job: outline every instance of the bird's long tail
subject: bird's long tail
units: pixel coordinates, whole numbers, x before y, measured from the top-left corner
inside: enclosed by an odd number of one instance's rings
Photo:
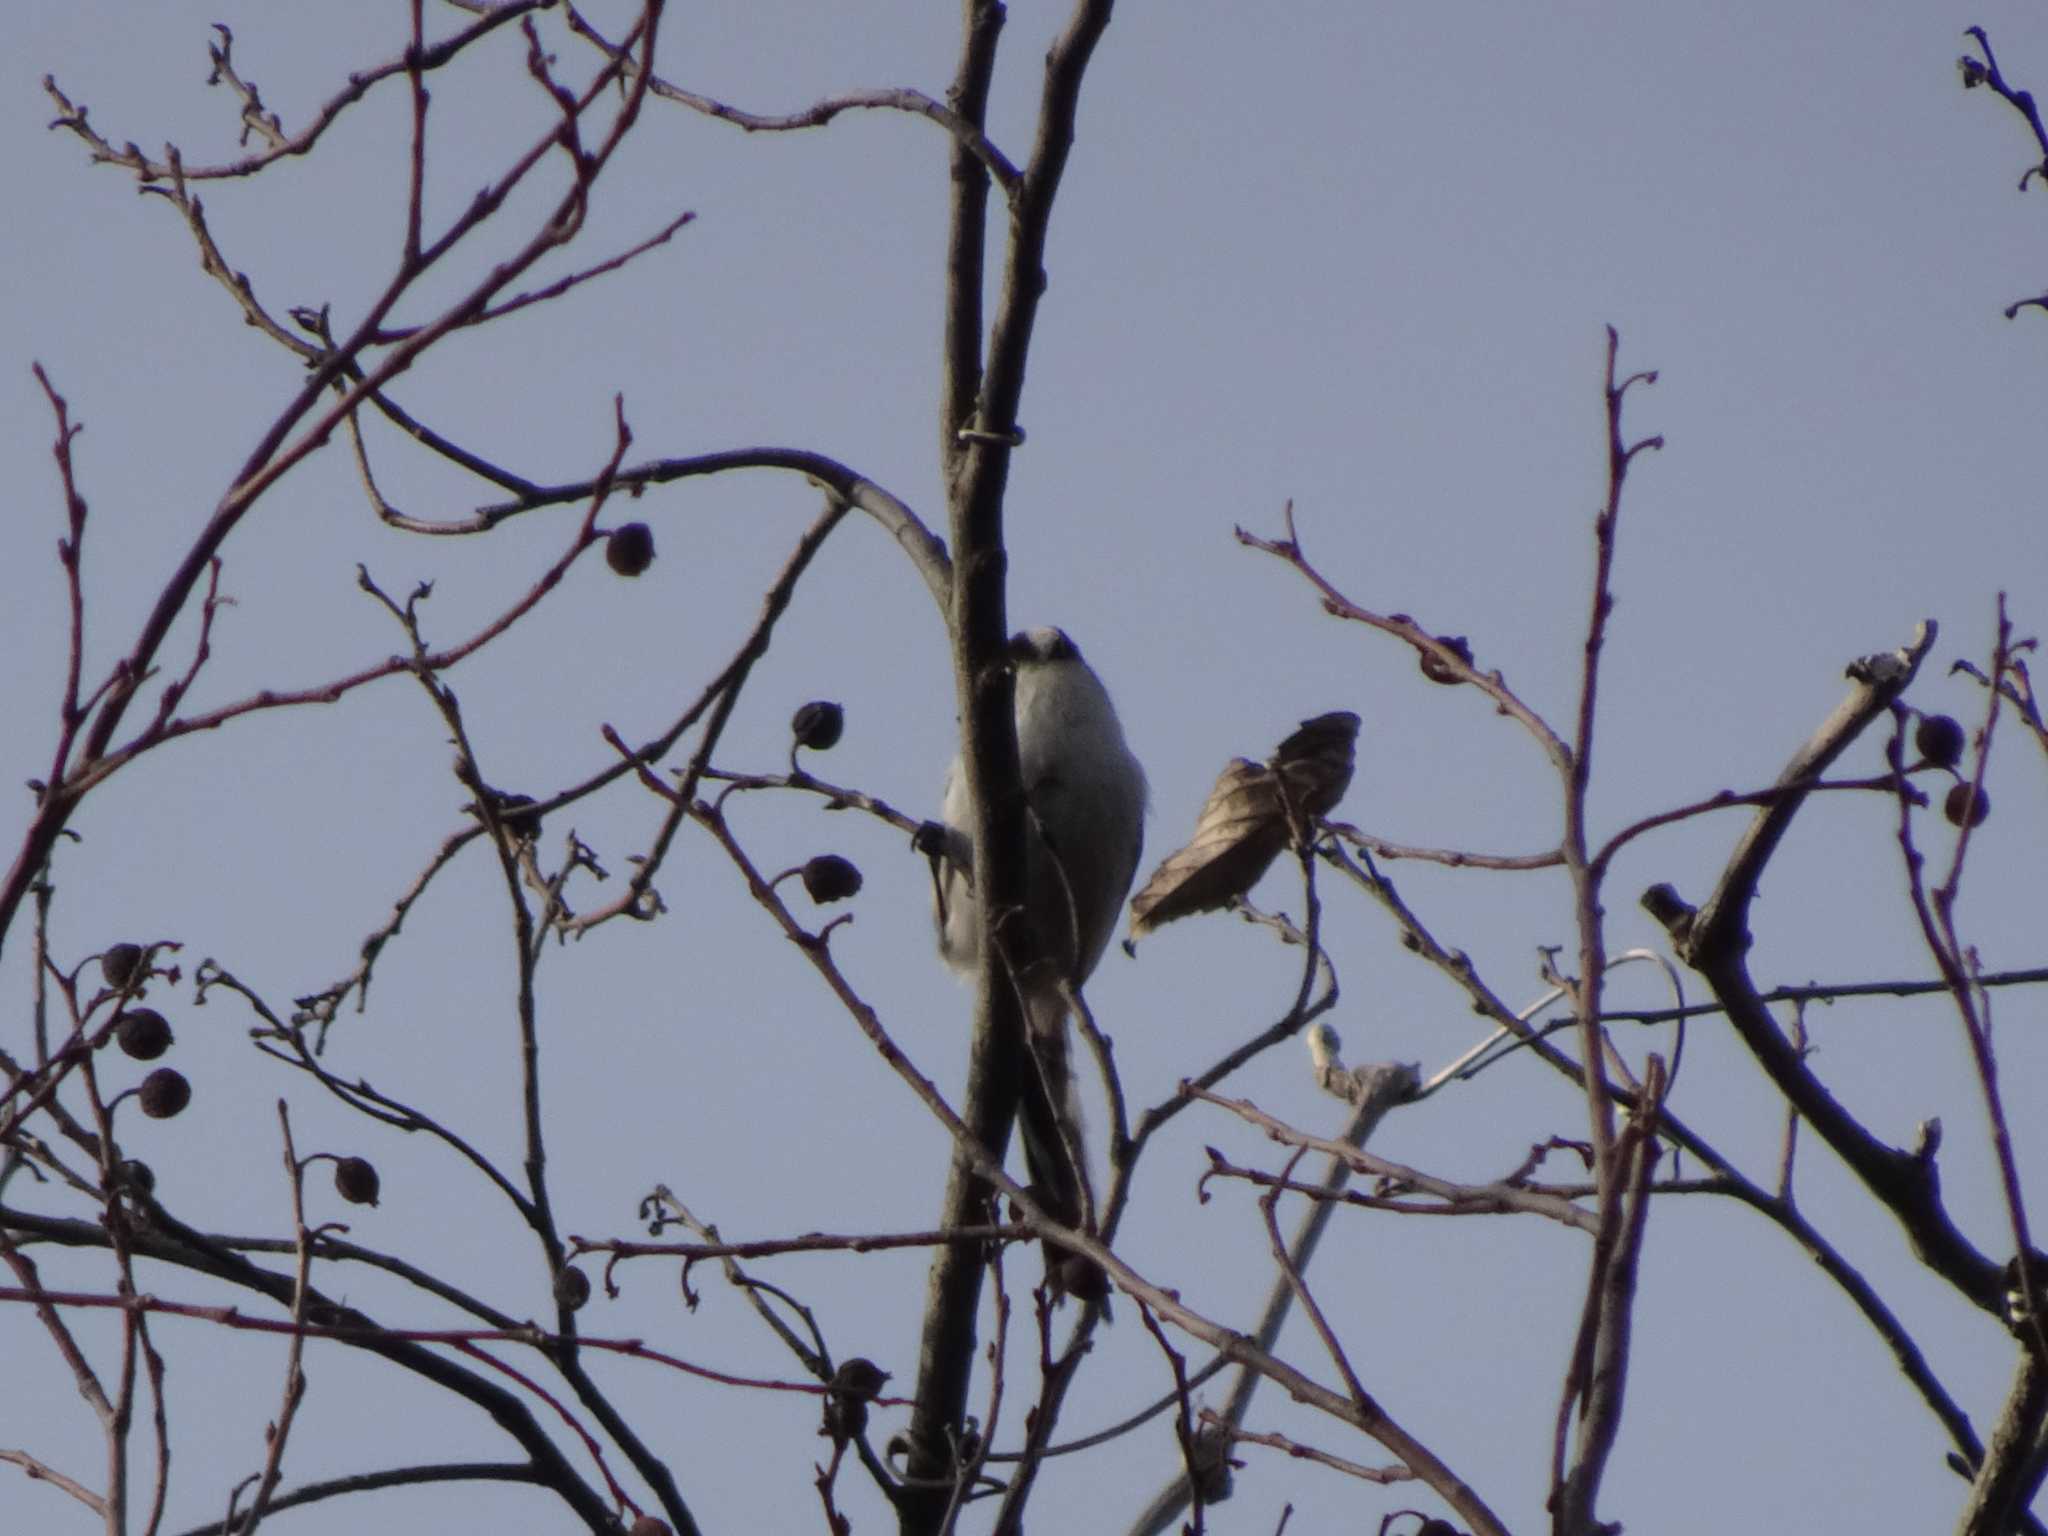
[[[1057,990],[1033,991],[1025,999],[1026,1029],[1032,1067],[1024,1075],[1019,1105],[1019,1123],[1027,1170],[1047,1215],[1067,1226],[1092,1225],[1094,1206],[1072,1063],[1066,1001]]]

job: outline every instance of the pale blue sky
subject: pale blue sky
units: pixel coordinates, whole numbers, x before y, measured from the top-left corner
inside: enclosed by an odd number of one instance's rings
[[[1358,602],[1458,634],[1560,725],[1573,699],[1602,475],[1602,325],[1621,330],[1623,369],[1660,371],[1628,418],[1668,447],[1640,461],[1623,514],[1594,792],[1596,828],[1773,775],[1839,696],[1844,663],[1943,624],[1914,700],[1976,718],[1979,694],[1946,668],[1987,651],[1998,589],[2027,633],[2045,625],[2048,320],[2000,311],[2048,284],[2042,192],[2014,193],[2033,146],[2009,108],[1958,87],[1964,25],[1986,24],[2014,80],[2048,89],[2048,27],[2025,5],[1401,6],[1126,5],[1099,49],[1058,214],[1011,485],[1012,617],[1069,628],[1109,683],[1155,793],[1146,867],[1180,840],[1224,759],[1264,753],[1304,715],[1348,707],[1366,718],[1346,819],[1399,841],[1523,853],[1555,841],[1559,800],[1538,753],[1470,691],[1427,687],[1399,646],[1324,617],[1311,591],[1230,532],[1275,532],[1290,497],[1311,554]],[[287,123],[403,40],[404,6],[84,1],[16,17],[8,53],[0,442],[15,493],[0,541],[15,662],[1,679],[0,783],[46,770],[64,653],[51,421],[27,369],[40,359],[83,423],[90,665],[110,661],[299,371],[204,278],[172,211],[45,128],[49,71],[109,136],[211,162],[236,154],[233,102],[204,86],[211,21]],[[592,473],[621,393],[641,457],[777,442],[840,456],[942,524],[934,418],[947,141],[925,121],[871,112],[801,136],[754,136],[654,103],[579,248],[600,253],[692,208],[698,221],[627,273],[438,352],[395,393],[450,434],[540,480]],[[662,873],[669,916],[552,953],[543,972],[557,1201],[568,1232],[632,1236],[638,1194],[664,1180],[730,1235],[925,1226],[942,1184],[945,1142],[699,836]],[[172,747],[93,795],[57,873],[56,952],[72,959],[120,938],[177,938],[284,1005],[347,972],[361,939],[459,816],[443,729],[414,687],[394,680],[334,708],[258,718]],[[1629,1416],[1601,1513],[1670,1536],[1780,1523],[1825,1533],[1946,1528],[1962,1495],[1934,1423],[1813,1267],[1762,1223],[1733,1208],[1672,1202],[1651,1221]],[[452,676],[490,773],[538,793],[606,759],[599,725],[650,735],[733,648],[817,498],[791,479],[753,474],[649,494],[660,558],[634,585],[586,562],[526,628]],[[1368,1385],[1520,1529],[1539,1529],[1557,1380],[1579,1310],[1581,1244],[1526,1221],[1425,1221],[1343,1214],[1316,1272]],[[228,548],[225,610],[194,707],[323,680],[399,650],[399,634],[354,586],[360,560],[393,592],[433,577],[432,633],[452,639],[504,605],[560,548],[576,512],[537,514],[486,540],[417,540],[378,527],[338,446],[293,473]],[[166,1000],[198,1098],[185,1118],[129,1132],[185,1219],[243,1233],[284,1228],[273,1100],[291,1098],[302,1143],[366,1153],[385,1167],[384,1206],[345,1214],[362,1241],[424,1256],[516,1315],[542,1314],[546,1279],[512,1221],[440,1152],[356,1124],[252,1052],[234,1006]],[[884,536],[849,524],[823,556],[735,719],[721,763],[773,771],[796,703],[843,699],[846,740],[817,770],[928,815],[951,744],[952,692],[934,609]],[[443,877],[333,1045],[335,1068],[432,1105],[497,1156],[517,1159],[502,894],[475,855]],[[316,157],[204,193],[215,234],[267,303],[356,310],[384,279],[399,232],[407,106],[388,88],[351,114]],[[862,85],[946,86],[955,39],[944,7],[761,1],[673,9],[660,65],[677,82],[765,112]],[[1753,967],[1766,984],[1930,973],[1904,905],[1889,804],[1843,797],[1808,808],[1763,886]],[[735,816],[763,868],[842,851],[868,875],[838,959],[928,1074],[958,1085],[966,995],[928,952],[925,869],[886,828],[761,799]],[[1232,919],[1208,918],[1106,961],[1091,991],[1138,1105],[1153,1102],[1285,1006],[1296,961]],[[641,1366],[599,1369],[671,1462],[706,1529],[812,1529],[813,1400],[721,1389]],[[1881,1136],[1943,1117],[1945,1186],[1973,1240],[2009,1252],[1959,1028],[1944,1009],[1875,1002],[1815,1013],[1820,1070]],[[1151,1151],[1127,1237],[1132,1263],[1219,1319],[1246,1326],[1269,1278],[1256,1211],[1241,1189],[1195,1204],[1205,1142],[1269,1163],[1270,1148],[1217,1115],[1189,1115]],[[508,1454],[490,1425],[336,1349],[315,1349],[288,1484],[407,1459]],[[277,1409],[274,1344],[167,1320],[178,1453],[169,1530],[216,1516]],[[1817,1145],[1801,1161],[1804,1207],[1883,1287],[1982,1430],[2003,1396],[2011,1341],[1922,1277]],[[1362,901],[1329,893],[1348,1056],[1443,1063],[1477,1036],[1471,1012]],[[1449,1177],[1490,1179],[1584,1115],[1536,1065],[1520,1061],[1390,1120],[1376,1148]],[[1990,967],[2041,963],[2042,771],[2017,732],[2004,741],[1961,915]],[[1511,999],[1536,995],[1537,946],[1571,942],[1563,880],[1395,866],[1403,893]],[[512,37],[436,82],[431,218],[446,219],[543,120]],[[913,1377],[923,1258],[790,1259],[760,1271],[815,1304],[832,1345]],[[585,1324],[727,1369],[789,1377],[793,1365],[718,1283],[686,1314],[668,1269],[646,1263]],[[1213,1530],[1368,1528],[1420,1489],[1376,1490],[1254,1450]],[[1773,1168],[1781,1121],[1759,1074],[1711,1025],[1694,1030],[1675,1107],[1758,1178]],[[1038,1494],[1043,1529],[1118,1529],[1172,1470],[1163,1421],[1107,1456],[1055,1466]],[[0,1404],[0,1440],[89,1476],[95,1432],[24,1311],[0,1312],[7,1359],[45,1373]],[[1639,843],[1607,890],[1614,947],[1656,940],[1634,897],[1659,879],[1701,898],[1740,827],[1732,814]],[[1158,1353],[1127,1308],[1063,1421],[1078,1434],[1161,1389]],[[2010,993],[1997,1002],[2023,1175],[2048,1179],[2036,1111],[2048,1005]],[[1023,159],[1045,43],[1062,7],[1017,3],[1006,36],[992,136]],[[527,1493],[462,1491],[291,1515],[292,1531],[358,1530],[364,1517],[547,1520]],[[387,441],[384,490],[418,516],[456,516],[492,495]],[[1318,1130],[1340,1123],[1291,1048],[1253,1065],[1236,1090]],[[621,792],[572,818],[618,875],[659,815],[648,797]],[[1372,1463],[1381,1453],[1270,1395],[1249,1420]],[[0,1511],[63,1529],[76,1509],[0,1467]],[[436,1323],[415,1301],[353,1274],[335,1285],[391,1322]],[[17,931],[0,966],[8,1017],[26,1013],[28,943]],[[881,1504],[850,1476],[841,1487],[860,1530],[885,1528]],[[50,1278],[103,1283],[100,1267],[50,1259]],[[1290,1332],[1290,1354],[1328,1378],[1310,1337]],[[1616,997],[1654,1001],[1647,969]],[[1846,767],[1877,771],[1874,734]]]

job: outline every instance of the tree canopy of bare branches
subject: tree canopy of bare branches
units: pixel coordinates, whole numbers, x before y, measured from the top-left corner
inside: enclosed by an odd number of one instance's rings
[[[1267,335],[1349,314],[1334,292],[1235,286],[1146,328],[1148,289],[1258,233],[1255,187],[1334,134],[1362,185],[1401,137],[1367,92],[1326,120],[1308,90],[1212,130],[1249,88],[1140,81],[1131,56],[1194,20],[1072,0],[1043,17],[986,0],[809,38],[655,0],[413,0],[369,21],[252,16],[188,35],[204,84],[86,90],[125,40],[38,62],[47,134],[125,321],[119,367],[162,411],[123,421],[98,364],[36,339],[9,539],[19,791],[0,890],[0,1527],[232,1533],[456,1520],[648,1535],[817,1522],[826,1532],[1358,1528],[1423,1535],[1726,1528],[1697,1487],[1740,1483],[1753,1440],[1789,1441],[1800,1491],[1757,1475],[1750,1524],[1836,1530],[1829,1489],[1896,1475],[1965,1536],[2031,1532],[2048,1458],[2048,1250],[2038,1224],[2045,720],[2033,679],[2045,587],[2038,543],[1946,564],[1847,529],[1696,532],[1678,512],[1719,408],[1677,382],[1698,342],[1616,314],[1544,392],[1573,394],[1569,516],[1535,495],[1422,541],[1370,472],[1400,427],[1272,425],[1287,460],[1327,457],[1342,499],[1255,467],[1256,497],[1185,503],[1290,381],[1270,356],[1171,350],[1257,309]],[[1131,726],[1155,805],[1125,950],[1064,994],[1098,1183],[1077,1211],[1020,1175],[1013,1131],[1048,1066],[1019,997],[1051,942],[1025,919],[1040,809],[1020,764],[1012,631],[1072,626]],[[957,988],[928,954],[938,768],[957,752],[969,793],[981,969]],[[1990,27],[1970,26],[1940,110],[2020,137],[2021,195],[2048,193],[2048,129]],[[1143,200],[1188,198],[1205,156],[1256,168],[1194,225],[1147,224]],[[1505,430],[1455,421],[1412,485],[1444,487],[1502,450]],[[1404,307],[1386,203],[1353,250],[1380,325]],[[1073,507],[1065,445],[1088,441],[1136,487]],[[1306,398],[1364,394],[1376,348],[1345,339]],[[2048,297],[1965,294],[2018,350]],[[886,73],[802,95],[835,48]],[[1433,311],[1427,355],[1461,375],[1459,333]],[[1803,1405],[1835,1400],[1863,1443],[1844,1450]],[[85,276],[34,300],[63,313],[96,303]],[[1178,149],[1146,110],[1196,100]],[[1745,381],[1792,412],[1793,369]],[[1829,610],[1836,588],[1884,586],[1883,604]],[[1347,51],[1376,21],[1322,17]]]

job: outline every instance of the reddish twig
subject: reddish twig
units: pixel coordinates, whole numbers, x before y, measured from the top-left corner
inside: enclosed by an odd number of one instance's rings
[[[221,43],[208,45],[218,83],[228,85],[244,100],[243,121],[270,141],[271,147],[233,162],[184,170],[188,178],[210,180],[249,177],[282,159],[308,154],[335,121],[379,83],[417,71],[434,71],[446,66],[479,40],[509,22],[554,4],[556,0],[503,0],[482,10],[478,21],[414,57],[404,56],[366,70],[350,72],[349,83],[319,108],[306,128],[294,135],[283,135],[276,116],[264,114],[252,89],[238,79],[228,64],[232,34],[217,25]],[[90,126],[85,108],[74,105],[46,74],[42,85],[57,105],[59,115],[48,126],[73,133],[88,145],[93,162],[111,164],[131,171],[145,184],[169,179],[173,173],[167,164],[150,160],[131,142],[118,149]]]

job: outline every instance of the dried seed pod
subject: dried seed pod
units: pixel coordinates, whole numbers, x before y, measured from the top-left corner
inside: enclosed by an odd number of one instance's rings
[[[585,1306],[591,1294],[591,1283],[587,1273],[574,1265],[564,1265],[556,1274],[553,1287],[554,1296],[558,1306],[573,1312]]]
[[[130,1057],[139,1060],[153,1060],[163,1055],[173,1042],[174,1036],[169,1024],[160,1013],[148,1008],[132,1008],[123,1012],[117,1024],[116,1039],[121,1050]]]
[[[1924,760],[1943,768],[1954,768],[1961,760],[1966,743],[1965,730],[1953,717],[1941,714],[1921,715],[1916,727],[1914,739],[1916,749]]]
[[[651,530],[644,522],[630,522],[612,531],[607,538],[606,561],[614,572],[624,577],[637,577],[651,565],[655,552]]]
[[[1439,685],[1455,686],[1467,680],[1447,665],[1440,657],[1428,651],[1418,650],[1417,657],[1419,668],[1427,679]],[[1466,636],[1436,636],[1438,643],[1444,646],[1469,667],[1472,663],[1473,655]]]
[[[374,1166],[366,1159],[354,1155],[338,1160],[334,1176],[335,1188],[342,1198],[352,1204],[377,1205],[380,1192],[380,1178]]]
[[[630,1528],[629,1536],[673,1536],[672,1528],[664,1521],[654,1516],[643,1514],[637,1517]]]
[[[860,1434],[867,1425],[867,1405],[877,1397],[890,1375],[864,1357],[854,1357],[842,1363],[834,1372],[824,1399],[823,1422],[819,1432],[840,1445]]]
[[[814,902],[825,904],[849,898],[858,893],[863,883],[859,869],[845,858],[831,853],[814,857],[802,867],[801,878],[807,892]]]
[[[142,947],[133,943],[119,943],[106,950],[99,959],[103,977],[107,986],[117,989],[127,986],[134,977],[143,959],[144,953]]]
[[[1989,796],[1979,787],[1972,800],[1972,785],[1967,782],[1960,782],[1950,787],[1944,803],[1944,815],[1953,826],[1963,827],[1967,815],[1969,826],[1975,827],[1983,823],[1989,812]]]
[[[815,751],[827,751],[838,743],[843,732],[844,714],[842,706],[832,701],[817,700],[802,704],[792,717],[791,730],[797,747]]]
[[[870,1401],[879,1396],[882,1388],[891,1375],[866,1357],[852,1357],[840,1365],[835,1371],[830,1384],[832,1392],[864,1401]]]
[[[533,796],[521,793],[503,793],[497,797],[495,808],[505,829],[516,837],[529,838],[537,836],[541,827],[541,818],[531,810],[537,803]]]
[[[187,1107],[193,1094],[189,1081],[175,1068],[163,1067],[151,1072],[140,1086],[138,1097],[143,1114],[154,1119],[167,1119],[175,1116]]]

